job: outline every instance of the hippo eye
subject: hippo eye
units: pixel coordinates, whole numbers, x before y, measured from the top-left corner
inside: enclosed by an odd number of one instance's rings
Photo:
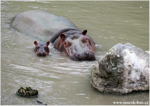
[[[64,45],[66,46],[67,44],[65,41]]]
[[[48,50],[48,47],[47,46],[43,47],[47,50]]]
[[[68,42],[64,42],[64,46],[67,47],[68,47],[72,44]]]
[[[82,43],[84,43],[88,42],[88,38],[86,38],[84,37],[82,41],[84,42]]]

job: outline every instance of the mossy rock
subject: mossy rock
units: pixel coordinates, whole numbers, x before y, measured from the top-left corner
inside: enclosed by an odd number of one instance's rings
[[[38,91],[36,90],[34,90],[30,87],[25,87],[27,88],[20,87],[20,89],[17,89],[19,90],[15,93],[19,96],[24,97],[33,97],[38,95]]]

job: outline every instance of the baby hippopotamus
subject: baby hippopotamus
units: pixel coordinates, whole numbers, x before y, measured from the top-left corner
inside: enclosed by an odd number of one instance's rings
[[[37,41],[34,41],[35,47],[34,51],[37,56],[47,56],[48,55],[50,51],[48,46],[50,43],[50,42],[49,40],[46,44],[44,43],[37,43]]]
[[[50,43],[54,44],[54,48],[55,48],[60,51],[63,52],[71,58],[69,59],[78,60],[76,61],[85,60],[95,60],[95,44],[91,37],[88,35],[87,34],[87,30],[82,30],[84,31],[79,30],[74,24],[67,19],[58,15],[56,15],[49,13],[45,11],[39,10],[30,10],[32,11],[27,11],[16,15],[12,20],[11,23],[11,27],[15,29],[20,32],[32,37],[43,41],[43,43],[40,43],[36,41],[34,41],[35,48],[34,51],[37,56],[46,56],[48,55],[50,51],[48,47],[48,46]]]

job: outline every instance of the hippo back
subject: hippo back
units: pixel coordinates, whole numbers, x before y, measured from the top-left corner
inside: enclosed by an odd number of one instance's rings
[[[32,11],[27,11],[19,14],[14,17],[11,22],[11,27],[15,29],[20,32],[25,34],[36,38],[41,40],[46,41],[49,39],[55,34],[59,31],[66,28],[72,28],[77,29],[75,25],[71,22],[65,18],[58,15],[51,14],[45,11],[39,10],[30,10]],[[52,36],[49,36],[50,35]]]

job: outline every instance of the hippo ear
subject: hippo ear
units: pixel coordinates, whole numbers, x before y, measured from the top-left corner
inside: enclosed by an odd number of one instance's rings
[[[66,35],[62,33],[60,36],[60,37],[62,40],[63,42],[66,38]]]
[[[50,41],[49,41],[46,43],[47,47],[50,43]]]
[[[38,44],[37,41],[34,41],[35,46],[39,45]]]
[[[87,31],[88,30],[85,30],[81,33],[84,35],[86,35]]]

